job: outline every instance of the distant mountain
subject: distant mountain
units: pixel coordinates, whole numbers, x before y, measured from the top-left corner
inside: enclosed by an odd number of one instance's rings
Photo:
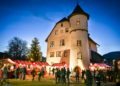
[[[118,56],[120,60],[120,51],[113,51],[115,52],[111,52],[103,55],[104,58],[107,59],[114,60],[112,59],[117,59],[118,61]]]

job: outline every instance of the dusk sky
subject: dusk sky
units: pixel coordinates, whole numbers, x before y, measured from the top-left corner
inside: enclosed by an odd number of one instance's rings
[[[52,30],[56,23],[64,17],[68,17],[72,12],[76,6],[77,4],[77,0],[0,0],[0,52],[2,52],[7,51],[8,41],[14,37],[18,37],[23,40],[25,40],[28,42],[28,46],[29,48],[31,43],[35,36],[36,37],[39,39],[39,40],[41,48],[41,52],[43,52],[43,56],[46,56],[47,48],[47,44],[45,41],[45,40]],[[78,0],[79,4],[84,11],[90,15],[90,17],[88,21],[88,32],[93,40],[101,46],[99,47],[98,48],[98,53],[102,55],[113,51],[120,51],[120,0]]]

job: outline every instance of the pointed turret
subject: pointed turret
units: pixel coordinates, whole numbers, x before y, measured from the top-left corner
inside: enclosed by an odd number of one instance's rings
[[[88,21],[89,19],[89,14],[88,14],[85,12],[84,12],[82,8],[77,4],[77,5],[74,10],[68,17],[69,20],[70,18],[71,17],[75,15],[82,14],[86,16],[87,16]]]

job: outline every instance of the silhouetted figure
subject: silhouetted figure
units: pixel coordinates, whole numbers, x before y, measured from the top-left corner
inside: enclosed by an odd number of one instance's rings
[[[100,81],[100,75],[98,71],[97,70],[95,75],[97,86],[100,86],[101,82]],[[91,86],[92,86],[92,85],[91,84]]]
[[[79,71],[77,67],[76,72],[76,83],[78,81],[79,83]]]
[[[86,72],[86,80],[87,86],[92,86],[92,76],[90,71],[89,68],[88,68]]]

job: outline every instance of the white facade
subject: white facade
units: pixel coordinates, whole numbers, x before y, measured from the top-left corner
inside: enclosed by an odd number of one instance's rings
[[[97,47],[96,43],[90,40],[89,41],[88,32],[88,24],[87,26],[88,19],[88,15],[87,17],[85,13],[76,13],[75,15],[71,15],[74,14],[73,12],[68,18],[68,20],[64,18],[55,25],[55,26],[48,37],[47,38],[46,40],[47,44],[47,56],[46,60],[51,66],[54,63],[60,63],[64,62],[68,65],[69,65],[70,70],[72,70],[77,66],[79,66],[81,70],[84,69],[85,69],[89,66],[90,62],[90,50],[96,51],[97,53]],[[64,39],[64,45],[62,46],[60,46],[60,40],[63,39]],[[56,53],[58,52],[56,51],[60,51],[61,52],[59,57],[57,57]],[[54,53],[54,56],[50,57],[50,54],[51,52]],[[74,10],[78,9],[79,7],[79,5],[78,4]],[[80,46],[78,46],[78,41],[81,41]],[[51,42],[53,42],[54,46],[51,47]],[[65,56],[65,52],[67,52],[67,56]],[[56,31],[58,31],[58,34],[55,34]],[[68,30],[68,32],[66,32],[66,27]],[[78,22],[80,24],[77,24],[77,20]],[[77,56],[80,55],[80,58]],[[49,68],[46,70],[49,71]],[[63,26],[60,25],[63,24]],[[90,48],[89,46],[90,43]]]

